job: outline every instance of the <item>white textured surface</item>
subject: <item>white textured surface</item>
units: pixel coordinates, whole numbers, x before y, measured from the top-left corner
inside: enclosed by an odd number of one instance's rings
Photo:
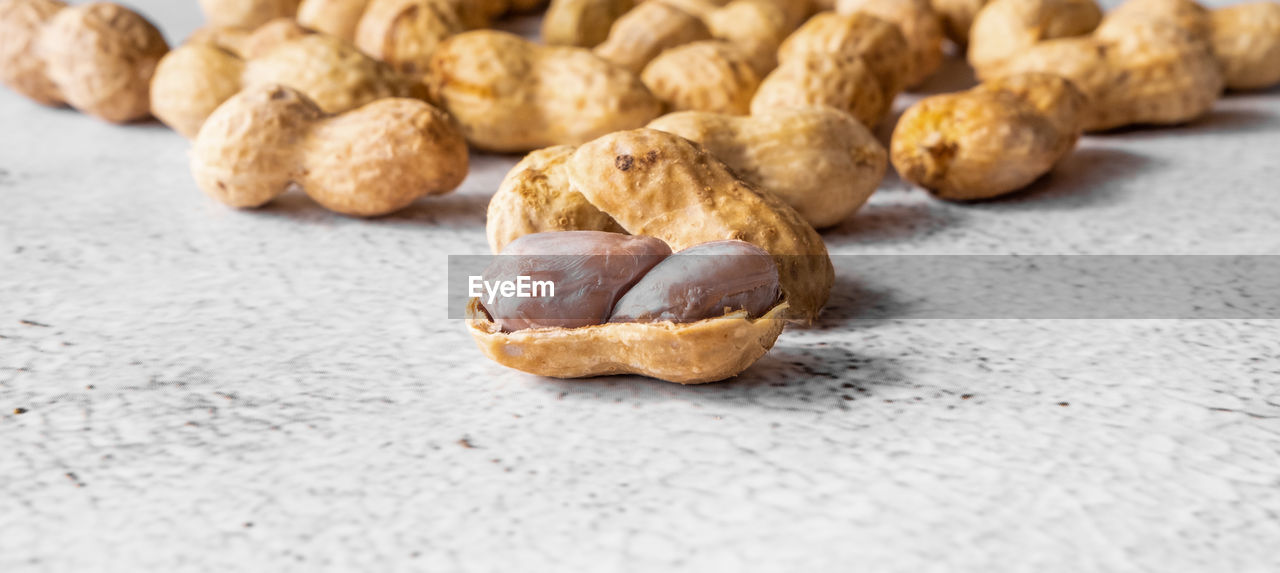
[[[687,388],[641,379],[558,381],[533,378],[485,361],[459,322],[445,319],[442,271],[448,254],[484,253],[483,207],[511,159],[481,157],[464,190],[383,220],[361,221],[332,216],[297,195],[259,212],[233,212],[201,196],[188,178],[183,140],[159,126],[112,127],[64,110],[47,110],[0,91],[0,505],[0,571],[423,569],[446,571],[606,570],[917,571],[1275,571],[1280,561],[1280,323],[1273,321],[835,321],[785,333],[774,351],[734,383]],[[971,207],[939,203],[890,179],[868,208],[826,237],[835,253],[1279,253],[1280,92],[1224,99],[1214,115],[1192,126],[1089,138],[1074,158],[1035,190],[1009,200]],[[193,8],[182,2],[136,2],[178,39],[195,25]],[[857,269],[845,269],[832,305],[867,304],[857,289]]]

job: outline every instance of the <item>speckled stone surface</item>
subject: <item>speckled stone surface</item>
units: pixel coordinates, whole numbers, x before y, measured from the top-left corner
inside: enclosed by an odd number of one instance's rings
[[[186,142],[157,124],[115,128],[66,110],[46,110],[2,90],[0,153],[0,571],[430,570],[435,571],[1276,571],[1280,556],[1280,322],[1263,320],[835,320],[786,332],[771,353],[735,382],[687,388],[638,378],[556,382],[507,370],[482,358],[459,321],[446,319],[443,270],[448,254],[485,253],[484,205],[513,158],[475,157],[476,171],[458,194],[422,201],[402,214],[369,222],[333,216],[296,194],[256,212],[234,212],[199,194],[186,170]],[[1056,173],[1015,198],[970,207],[937,202],[891,178],[863,212],[824,236],[834,253],[1107,254],[1279,254],[1280,91],[1223,99],[1214,114],[1190,126],[1090,137]],[[176,39],[199,23],[191,2],[136,2]],[[859,291],[857,268],[842,268],[831,308],[895,303],[892,294]],[[953,65],[931,89],[963,87],[964,70]]]

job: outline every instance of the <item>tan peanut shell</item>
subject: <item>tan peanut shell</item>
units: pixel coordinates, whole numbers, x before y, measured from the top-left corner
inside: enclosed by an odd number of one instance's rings
[[[422,75],[429,69],[431,55],[446,38],[464,31],[464,26],[456,13],[446,0],[371,0],[366,8],[355,32],[355,45],[363,52],[377,59],[388,63],[399,72],[410,75]]]
[[[885,90],[869,66],[858,56],[832,58],[819,55],[807,55],[786,60],[761,83],[750,105],[751,115],[766,114],[778,109],[818,106],[825,106],[845,112],[866,126],[874,128],[884,120],[891,110],[892,98],[886,96]]]
[[[294,19],[280,18],[269,22],[255,29],[207,26],[196,30],[185,42],[183,46],[202,45],[221,48],[238,56],[242,59],[250,59],[262,56],[284,43],[312,34],[314,31],[299,25]]]
[[[191,171],[201,191],[233,207],[258,207],[296,185],[329,210],[356,216],[378,216],[399,210],[421,196],[450,192],[460,184],[467,174],[468,154],[464,139],[446,114],[422,101],[396,98],[380,100],[344,114],[328,115],[300,92],[280,85],[247,88],[218,108],[201,129],[191,149]]]
[[[641,73],[647,64],[659,55],[664,50],[695,41],[712,39],[712,34],[702,19],[663,1],[652,0],[641,4],[625,14],[614,23],[606,40],[594,48],[596,54],[622,68],[637,74]]]
[[[735,177],[726,165],[695,144],[683,138],[650,128],[609,134],[580,147],[568,161],[569,184],[591,203],[630,233],[659,237],[676,251],[705,242],[724,239],[739,239],[760,247],[775,257],[785,298],[797,316],[809,320],[815,319],[829,296],[835,274],[821,237],[798,213],[773,193],[756,190]]]
[[[1262,89],[1280,84],[1280,4],[1272,1],[1263,1],[1225,7],[1214,10],[1211,14],[1213,52],[1223,67],[1226,88],[1240,90]]]
[[[727,4],[729,0],[641,0],[637,4],[649,2],[665,4],[678,9],[699,19],[704,19],[711,13],[717,9]]]
[[[951,41],[963,48],[968,44],[972,25],[977,14],[989,0],[931,0],[931,6],[941,19],[944,32]]]
[[[886,99],[891,100],[906,87],[910,62],[907,41],[897,26],[874,16],[861,12],[850,14],[823,12],[814,16],[784,41],[779,50],[778,59],[781,66],[794,59],[810,58],[847,59],[859,57],[876,77]]]
[[[787,25],[789,30],[793,30],[800,26],[815,10],[811,0],[758,0],[767,3],[772,4],[782,9],[787,19]],[[829,7],[826,9],[834,9],[834,7]]]
[[[748,53],[720,40],[706,40],[683,45],[666,51],[647,66],[640,78],[656,97],[664,103],[669,111],[691,110],[744,115],[750,112],[752,98],[760,84],[760,79],[753,68]]]
[[[727,42],[746,53],[757,75],[762,78],[778,66],[777,53],[782,42],[795,28],[786,10],[773,0],[734,0],[702,17],[714,38]]]
[[[65,104],[65,99],[46,72],[46,63],[37,50],[38,39],[42,30],[55,15],[66,7],[66,3],[56,0],[11,0],[0,3],[0,81],[16,92],[43,105],[56,106]]]
[[[577,145],[610,132],[642,126],[660,114],[662,105],[634,74],[613,65],[582,48],[538,45],[511,34],[488,30],[467,32],[446,40],[434,54],[429,79],[433,99],[460,122],[469,142],[481,149],[506,152],[522,152],[555,145]]]
[[[197,43],[186,45],[175,50],[161,60],[151,87],[151,96],[153,112],[161,121],[188,139],[194,138],[206,119],[223,103],[243,89],[242,77],[244,70],[244,61],[239,57],[219,47]],[[200,73],[187,73],[197,69]]]
[[[186,45],[175,50],[162,61],[151,86],[153,112],[160,120],[188,138],[193,137],[213,109],[231,95],[237,83],[241,88],[280,84],[299,90],[328,113],[337,113],[353,109],[377,99],[392,97],[426,97],[426,87],[416,81],[396,73],[389,65],[372,59],[344,41],[325,34],[310,34],[281,42],[258,57],[242,61],[230,52],[199,45]],[[269,28],[255,33],[248,41],[252,42],[262,33],[272,33]]]
[[[944,37],[941,19],[933,10],[928,0],[838,0],[837,11],[844,13],[862,12],[878,17],[899,27],[907,43],[909,59],[905,82],[906,87],[917,86],[936,72],[941,65],[943,57],[942,44]]]
[[[1119,35],[1126,26],[1156,22],[1181,29],[1188,33],[1191,37],[1207,41],[1211,34],[1210,11],[1193,0],[1126,0],[1108,13],[1099,29],[1113,28]]]
[[[1232,5],[1210,10],[1191,0],[1128,0],[1107,15],[1098,32],[1099,36],[1120,37],[1131,27],[1157,22],[1183,30],[1191,37],[1208,43],[1223,72],[1225,88],[1238,90],[1259,89],[1280,83],[1280,3],[1266,1]]]
[[[531,152],[509,172],[489,202],[486,219],[486,234],[493,254],[500,254],[510,242],[524,235],[554,231],[593,230],[617,233],[626,232],[618,223],[590,203],[569,184],[567,169],[567,162],[576,148],[569,146],[557,146]]]
[[[168,52],[168,45],[158,30],[143,17],[122,6],[107,2],[96,2],[69,7],[62,3],[45,0],[12,0],[0,5],[0,63],[5,84],[44,105],[66,104],[85,113],[113,123],[123,123],[148,117],[150,113],[148,86],[158,61]]]
[[[256,28],[269,21],[278,18],[294,18],[298,11],[300,0],[199,0],[206,22],[213,26],[247,28],[251,29]]]
[[[354,41],[357,26],[370,0],[302,0],[297,10],[297,21],[302,25],[320,32],[349,41]]]
[[[903,178],[926,188],[940,198],[952,200],[977,200],[991,198],[1024,188],[1046,173],[1073,149],[1081,133],[1080,120],[1086,104],[1084,96],[1066,79],[1046,74],[1026,74],[1007,77],[984,83],[966,92],[938,95],[921,100],[906,111],[895,128],[891,142],[892,161]]]
[[[558,378],[573,378],[625,374],[636,374],[682,384],[714,382],[735,376],[748,368],[771,348],[785,325],[786,303],[778,305],[760,319],[750,319],[743,310],[717,318],[688,323],[658,322],[609,323],[577,328],[541,328],[505,333],[481,310],[478,299],[472,299],[467,308],[468,328],[483,354],[502,365],[536,375]]]
[[[547,44],[592,48],[605,41],[614,22],[635,6],[635,0],[552,0],[543,20],[541,30],[541,40]]]
[[[1148,23],[1135,23],[1113,31],[1113,36],[1104,35],[1102,27],[1093,36],[1050,40],[1032,46],[1000,67],[1000,75],[1030,72],[1043,72],[1066,77],[1090,100],[1084,123],[1085,131],[1099,131],[1130,125],[1167,125],[1185,123],[1208,113],[1224,88],[1222,73],[1206,42],[1191,37],[1184,30],[1156,21]],[[979,71],[984,78],[993,76]]]
[[[46,72],[63,97],[72,107],[111,122],[121,123],[150,117],[148,85],[159,61],[169,50],[167,43],[157,28],[141,16],[117,4],[98,2],[68,8],[56,14],[41,33],[38,50],[47,63]]]
[[[1094,0],[992,0],[977,16],[973,24],[967,55],[969,63],[981,74],[988,76],[998,74],[1000,66],[1036,44],[1047,40],[1088,35],[1097,27],[1102,17],[1102,10]]]
[[[792,207],[812,226],[819,229],[839,224],[864,204],[883,179],[888,163],[887,151],[866,128],[847,114],[826,107],[783,109],[745,117],[697,112],[685,112],[666,115],[650,123],[648,127],[681,136],[698,144],[727,165],[746,183],[779,196]]]

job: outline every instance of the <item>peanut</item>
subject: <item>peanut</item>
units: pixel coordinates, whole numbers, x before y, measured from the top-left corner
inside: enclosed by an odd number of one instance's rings
[[[654,238],[596,231],[569,231],[530,234],[513,241],[484,271],[483,280],[490,284],[505,281],[513,282],[521,275],[535,281],[550,281],[554,286],[556,296],[514,297],[493,297],[480,305],[505,333],[534,328],[574,328],[607,322],[618,300],[646,274],[672,253],[666,243]]]
[[[150,113],[148,86],[158,61],[168,52],[168,45],[158,30],[142,16],[116,4],[99,2],[69,7],[55,0],[11,0],[0,5],[0,77],[7,86],[41,104],[53,106],[65,104],[85,113],[113,123],[123,123],[148,117]]]
[[[382,99],[340,115],[326,115],[319,106],[295,89],[277,85],[246,88],[216,110],[200,130],[191,150],[191,169],[198,186],[209,196],[233,207],[260,207],[296,184],[325,208],[348,215],[368,217],[395,212],[422,196],[449,192],[461,184],[468,170],[468,152],[460,131],[443,112],[422,101],[396,98]]]
[[[750,110],[753,115],[766,114],[772,110],[798,107],[825,106],[847,113],[869,128],[879,125],[891,111],[892,101],[873,72],[860,56],[831,58],[814,55],[807,55],[803,57],[786,60],[762,82],[751,102]]]
[[[821,239],[796,211],[772,193],[759,191],[737,179],[728,167],[695,144],[683,138],[660,131],[645,129],[609,134],[578,148],[567,164],[570,186],[630,233],[658,237],[677,250],[713,240],[736,239],[755,244],[773,255],[780,270],[782,288],[788,301],[800,318],[815,319],[826,300],[834,280],[831,263]]]
[[[751,317],[762,316],[779,301],[780,293],[778,269],[769,254],[756,246],[742,241],[729,240],[704,243],[690,247],[665,258],[642,276],[615,304],[609,322],[646,322],[665,321],[684,323],[721,317],[733,311],[741,310]]]
[[[1180,29],[1158,20],[1112,27],[1102,26],[1091,36],[1050,40],[1036,44],[999,66],[999,75],[978,69],[983,78],[1025,72],[1043,72],[1064,76],[1083,92],[1089,101],[1084,127],[1086,131],[1099,131],[1130,125],[1166,125],[1183,123],[1198,118],[1210,110],[1223,89],[1222,73],[1206,42],[1198,40]]]
[[[269,21],[278,18],[292,18],[297,14],[299,7],[299,0],[198,0],[207,22],[213,26],[247,28],[256,28]]]
[[[1084,96],[1066,79],[1048,74],[1027,74],[1010,76],[984,83],[966,92],[939,95],[923,99],[905,112],[894,131],[891,142],[892,162],[904,179],[922,186],[941,198],[951,200],[975,200],[992,198],[1023,188],[1047,172],[1073,149],[1081,133],[1081,120],[1086,104]]]
[[[193,138],[212,110],[241,88],[282,84],[301,91],[328,113],[337,113],[353,109],[377,99],[389,97],[426,97],[426,87],[397,73],[386,64],[374,60],[340,39],[323,34],[309,34],[284,41],[254,58],[243,60],[229,52],[201,45],[188,45],[175,50],[161,62],[151,86],[152,110],[160,120],[188,138]],[[247,41],[252,43],[261,33],[276,34],[271,28],[263,27]]]
[[[244,59],[260,57],[283,44],[314,32],[297,24],[293,19],[281,18],[269,22],[256,29],[249,29],[229,27],[206,27],[196,30],[186,41],[184,45],[203,45],[215,47],[228,51]]]
[[[642,3],[615,22],[604,42],[595,47],[595,54],[635,74],[641,73],[646,65],[666,49],[696,41],[712,39],[711,32],[703,21],[696,16],[663,1],[650,1]]]
[[[816,317],[830,292],[834,272],[820,237],[791,207],[770,192],[757,190],[736,178],[727,166],[691,141],[660,131],[644,129],[610,134],[581,147],[566,160],[567,149],[546,150],[537,162],[525,162],[510,173],[491,203],[487,225],[490,244],[495,252],[525,232],[572,229],[577,222],[582,230],[617,230],[657,237],[677,249],[720,239],[741,239],[771,252],[780,269],[782,288],[794,314],[810,320]]]
[[[1129,0],[1107,15],[1099,34],[1122,35],[1127,27],[1157,21],[1179,28],[1192,37],[1207,43],[1223,71],[1225,88],[1236,90],[1262,89],[1280,83],[1280,4],[1268,1],[1234,5],[1210,11],[1192,0]]]
[[[722,7],[709,12],[703,19],[714,38],[730,43],[747,54],[757,75],[762,78],[778,66],[777,53],[781,44],[799,23],[793,24],[785,6],[799,6],[800,2],[782,5],[774,0],[735,0]]]
[[[892,101],[905,85],[908,60],[906,41],[897,27],[873,16],[862,13],[842,14],[827,12],[815,16],[782,43],[778,56],[780,65],[762,83],[752,103],[752,113],[760,113],[775,108],[826,105],[848,112],[869,127],[877,125],[891,110]]]
[[[966,46],[969,42],[971,28],[976,16],[989,0],[931,0],[931,6],[941,19],[944,31],[949,39],[960,47]]]
[[[1262,89],[1280,84],[1280,4],[1268,1],[1236,5],[1217,9],[1211,13],[1212,44],[1215,56],[1223,66],[1226,88],[1240,90]]]
[[[368,5],[370,0],[302,0],[297,10],[297,21],[305,27],[349,41],[354,41],[357,27],[364,12]]]
[[[641,78],[650,91],[672,111],[693,110],[733,114],[749,114],[752,98],[761,82],[751,64],[749,54],[719,39],[695,42],[667,50],[646,67]]]
[[[942,42],[944,35],[940,18],[930,5],[928,0],[838,0],[837,11],[843,13],[861,12],[875,16],[898,26],[907,42],[908,58],[908,69],[906,73],[905,86],[910,87],[917,86],[937,71],[943,61]]]
[[[434,37],[434,26],[423,26],[421,22],[428,18],[427,14],[414,13],[415,10],[430,12],[437,18],[459,23],[463,29],[476,29],[488,27],[494,19],[509,11],[528,11],[545,4],[545,0],[417,0],[402,8],[403,17],[419,21],[419,27],[405,28],[404,34],[412,34],[423,29],[432,30],[432,35],[427,38]],[[309,28],[353,42],[357,39],[362,20],[379,0],[303,0],[297,12],[298,21]],[[396,38],[396,42],[411,45],[414,41],[410,38]],[[440,14],[443,9],[448,15]]]
[[[1184,30],[1192,37],[1207,41],[1212,32],[1209,11],[1192,0],[1127,0],[1106,15],[1103,27],[1114,28],[1116,33],[1122,33],[1122,29],[1131,25],[1139,25],[1155,21]]]
[[[635,6],[635,0],[552,0],[542,24],[541,37],[546,44],[592,48],[605,41],[614,22]]]
[[[522,152],[554,145],[577,145],[609,132],[640,127],[660,114],[662,105],[634,75],[608,63],[583,48],[538,45],[511,34],[493,31],[472,31],[447,39],[434,54],[428,79],[434,99],[460,121],[468,140],[479,149],[507,152]]]
[[[766,253],[750,245],[730,241],[692,247],[679,256],[668,256],[647,274],[659,273],[649,282],[644,276],[624,296],[622,312],[613,312],[615,321],[604,322],[599,309],[607,306],[600,301],[620,294],[615,286],[637,269],[627,259],[593,256],[590,268],[604,270],[598,281],[606,286],[598,291],[581,288],[592,279],[570,275],[570,292],[557,285],[556,299],[526,305],[535,315],[550,316],[529,328],[507,332],[501,325],[512,320],[494,319],[479,299],[472,299],[467,308],[468,328],[483,353],[500,364],[537,375],[570,378],[623,374],[638,374],[681,384],[714,382],[738,375],[766,353],[782,331],[787,303],[772,305],[777,295],[777,273]],[[558,251],[566,245],[577,245],[591,253],[602,249],[591,241],[606,243],[606,248],[617,252],[619,244],[639,241],[663,243],[655,239],[618,235],[610,240],[605,233],[586,233],[587,237],[564,237],[581,233],[547,233],[525,237],[541,243],[552,242],[551,249]],[[598,323],[568,328],[553,324],[587,316]],[[564,254],[543,262],[563,265]],[[724,314],[720,305],[743,307]],[[663,284],[670,278],[679,284]],[[556,315],[571,317],[557,320]]]
[[[879,185],[888,166],[887,152],[866,128],[847,114],[823,107],[778,110],[742,117],[695,112],[670,114],[651,122],[648,127],[684,137],[700,145],[731,168],[743,181],[756,188],[776,194],[792,207],[813,227],[820,229],[840,223],[863,205]]]
[[[360,20],[355,35],[355,45],[368,55],[390,64],[399,72],[410,75],[421,75],[429,69],[431,56],[445,39],[464,31],[464,26],[458,16],[445,0],[371,0]]]
[[[1094,0],[993,0],[982,9],[974,20],[968,50],[968,61],[982,76],[997,73],[1000,66],[1011,58],[1018,56],[1034,45],[1047,40],[1088,35],[1097,27],[1102,17],[1102,11]]]
[[[489,244],[493,253],[499,254],[513,241],[525,235],[552,231],[597,230],[612,233],[626,232],[610,216],[602,212],[590,203],[569,184],[566,165],[576,148],[569,146],[556,146],[532,152],[513,168],[504,179],[488,205],[486,230]]]

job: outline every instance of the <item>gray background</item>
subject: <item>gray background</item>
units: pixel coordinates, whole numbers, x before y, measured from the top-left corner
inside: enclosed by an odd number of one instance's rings
[[[113,127],[69,111],[45,109],[0,90],[0,522],[0,571],[422,569],[459,571],[562,570],[762,570],[1265,571],[1280,568],[1280,323],[1262,320],[1023,320],[827,321],[811,329],[789,329],[771,353],[733,383],[688,388],[637,378],[558,382],[510,371],[483,358],[460,322],[444,318],[444,269],[448,255],[485,253],[483,207],[514,158],[479,156],[463,189],[374,222],[333,216],[296,194],[254,213],[232,211],[202,196],[187,174],[185,141],[158,124]],[[1280,90],[1223,99],[1212,115],[1189,126],[1091,137],[1052,175],[1018,197],[969,207],[942,203],[889,177],[867,208],[824,236],[835,254],[1279,254]],[[132,1],[178,41],[199,24],[194,2]],[[858,268],[842,268],[831,308],[839,316],[851,305],[909,304],[863,287]],[[964,87],[965,69],[954,64],[928,87],[934,91]]]

